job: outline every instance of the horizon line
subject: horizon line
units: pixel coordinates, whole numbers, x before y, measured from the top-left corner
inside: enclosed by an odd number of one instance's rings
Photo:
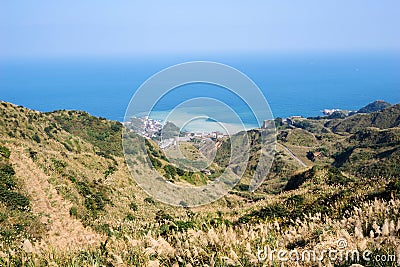
[[[42,55],[31,55],[27,56],[19,55],[0,55],[0,62],[9,61],[38,60],[63,60],[86,59],[154,59],[158,58],[163,59],[174,58],[172,59],[190,58],[191,61],[198,57],[235,58],[260,56],[271,57],[302,56],[312,56],[335,55],[385,55],[383,54],[392,55],[400,55],[400,49],[378,49],[366,50],[361,49],[359,50],[307,50],[267,51],[207,51],[185,52],[158,52],[154,53],[146,52],[142,53],[112,54],[76,54],[72,55],[64,54]]]

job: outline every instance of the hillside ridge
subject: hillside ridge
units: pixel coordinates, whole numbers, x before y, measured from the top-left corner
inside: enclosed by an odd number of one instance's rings
[[[248,131],[251,144],[250,159],[243,178],[226,196],[211,204],[195,208],[173,207],[159,202],[139,188],[134,179],[135,174],[146,175],[149,162],[138,158],[132,175],[127,168],[121,145],[122,124],[97,117],[79,111],[59,111],[42,113],[1,101],[0,144],[0,241],[0,265],[21,265],[22,258],[33,266],[53,265],[64,266],[139,266],[183,266],[187,265],[232,266],[262,264],[257,257],[257,250],[264,245],[281,249],[296,249],[300,251],[317,247],[335,248],[338,238],[345,238],[351,248],[371,249],[375,254],[393,252],[400,249],[400,199],[400,129],[397,124],[398,104],[377,112],[338,119],[300,119],[291,124],[276,120],[278,144],[274,162],[264,182],[254,194],[248,191],[250,179],[257,165],[257,156],[260,152],[259,130]],[[230,154],[227,139],[219,142],[215,170],[222,168]],[[155,142],[148,142],[147,148],[154,159],[171,165]],[[302,166],[293,157],[288,150],[306,165]],[[366,266],[374,266],[377,262],[361,262]],[[338,266],[346,266],[355,262],[345,261]]]

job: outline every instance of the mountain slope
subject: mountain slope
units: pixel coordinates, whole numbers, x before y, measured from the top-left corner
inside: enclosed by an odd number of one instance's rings
[[[357,113],[370,113],[383,110],[391,106],[391,104],[387,102],[381,100],[377,100],[365,106],[357,111]]]
[[[25,181],[25,187],[29,196],[31,196],[31,202],[32,212],[36,214],[41,214],[41,222],[45,225],[48,230],[42,240],[42,244],[52,244],[53,247],[59,249],[78,247],[89,244],[93,245],[98,244],[105,237],[100,234],[96,233],[91,229],[84,227],[82,223],[70,216],[70,209],[73,204],[58,194],[56,188],[47,181],[51,178],[42,171],[25,153],[21,153],[16,146],[11,146],[12,156],[10,160],[16,170],[16,175],[21,179]]]
[[[305,120],[295,125],[281,125],[278,131],[278,148],[272,169],[264,184],[254,194],[247,191],[246,179],[227,195],[214,203],[196,208],[171,207],[156,201],[137,186],[122,157],[120,124],[77,111],[61,111],[42,113],[3,102],[0,105],[0,172],[1,176],[0,227],[0,266],[11,266],[166,266],[257,266],[274,263],[257,258],[257,251],[264,247],[279,249],[296,249],[300,252],[318,247],[336,249],[338,238],[346,240],[349,248],[370,249],[374,255],[393,253],[400,249],[400,184],[398,176],[374,175],[367,166],[378,165],[399,167],[398,148],[399,128],[381,129],[364,127],[361,131],[334,133],[325,124],[339,124],[346,120]],[[251,176],[259,152],[258,131],[250,131],[251,157],[246,173],[247,178]],[[355,262],[350,260],[334,261],[325,258],[321,265],[348,266]],[[146,175],[146,161],[136,161],[136,174]],[[288,147],[294,155],[308,164],[302,168],[283,148]],[[228,149],[227,144],[218,152],[221,167],[225,161]],[[378,266],[378,261],[360,262],[365,266]],[[153,143],[154,156],[161,156],[160,149]],[[360,154],[361,150],[370,153],[370,157]],[[316,265],[310,261],[306,266]],[[393,261],[384,266],[393,266]],[[307,158],[311,153],[315,158]]]
[[[391,178],[400,177],[400,128],[394,128],[381,130],[376,128],[366,128],[355,133],[348,138],[349,145],[341,152],[334,155],[335,161],[333,165],[360,177],[380,177]]]
[[[15,171],[15,176],[21,183],[21,190],[26,193],[30,201],[30,213],[37,218],[38,223],[42,230],[40,235],[32,236],[26,227],[24,236],[31,240],[37,240],[53,247],[61,246],[65,249],[75,249],[104,242],[113,227],[117,227],[118,220],[124,221],[128,217],[134,221],[139,217],[138,224],[145,223],[147,217],[150,221],[159,204],[153,202],[145,202],[149,197],[136,186],[125,165],[122,157],[120,123],[94,117],[82,112],[68,111],[60,111],[49,113],[42,113],[3,102],[0,105],[0,113],[3,119],[0,123],[1,145],[10,151],[10,165]],[[10,243],[11,248],[19,243],[17,239],[15,243]],[[7,238],[6,233],[2,233],[0,238]],[[146,212],[151,212],[150,216],[144,216]]]
[[[387,108],[383,110],[367,114],[357,114],[346,118],[342,120],[334,120],[327,123],[326,126],[332,129],[333,132],[345,132],[354,133],[367,127],[375,127],[380,129],[384,129],[396,127],[400,126],[400,104],[396,104]]]

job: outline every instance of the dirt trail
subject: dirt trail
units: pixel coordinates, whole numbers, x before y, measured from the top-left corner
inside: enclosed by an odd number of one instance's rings
[[[16,172],[16,176],[22,179],[24,182],[28,193],[31,197],[31,204],[33,213],[41,215],[41,221],[47,225],[49,229],[47,236],[43,238],[40,245],[43,247],[49,246],[63,250],[67,250],[76,249],[87,246],[96,245],[104,238],[89,228],[85,228],[80,221],[71,217],[69,211],[72,203],[64,199],[59,195],[54,187],[48,181],[48,177],[28,156],[24,154],[22,149],[17,147],[13,147],[10,159]]]
[[[294,154],[289,148],[282,144],[280,144],[288,153],[290,157],[291,157],[295,160],[303,167],[307,167],[307,165],[300,159],[296,156]]]

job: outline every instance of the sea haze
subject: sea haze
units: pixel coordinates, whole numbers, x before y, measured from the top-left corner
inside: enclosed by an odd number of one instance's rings
[[[236,68],[251,78],[263,92],[275,117],[287,117],[292,115],[313,116],[321,115],[321,109],[332,108],[356,110],[370,102],[380,99],[393,103],[400,103],[400,54],[377,53],[373,54],[324,54],[246,56],[180,57],[105,59],[68,59],[6,60],[0,61],[0,99],[41,111],[50,111],[60,109],[84,110],[94,115],[122,121],[128,104],[136,89],[147,79],[157,72],[169,66],[187,61],[198,60],[218,61]],[[210,94],[199,94],[195,86],[187,88],[184,94],[172,95],[161,100],[156,106],[156,111],[165,111],[171,109],[174,105],[191,97],[208,97],[218,96],[218,100],[226,100],[227,104],[234,107],[241,113],[245,124],[251,124],[252,117],[238,99],[217,90],[208,90]]]

